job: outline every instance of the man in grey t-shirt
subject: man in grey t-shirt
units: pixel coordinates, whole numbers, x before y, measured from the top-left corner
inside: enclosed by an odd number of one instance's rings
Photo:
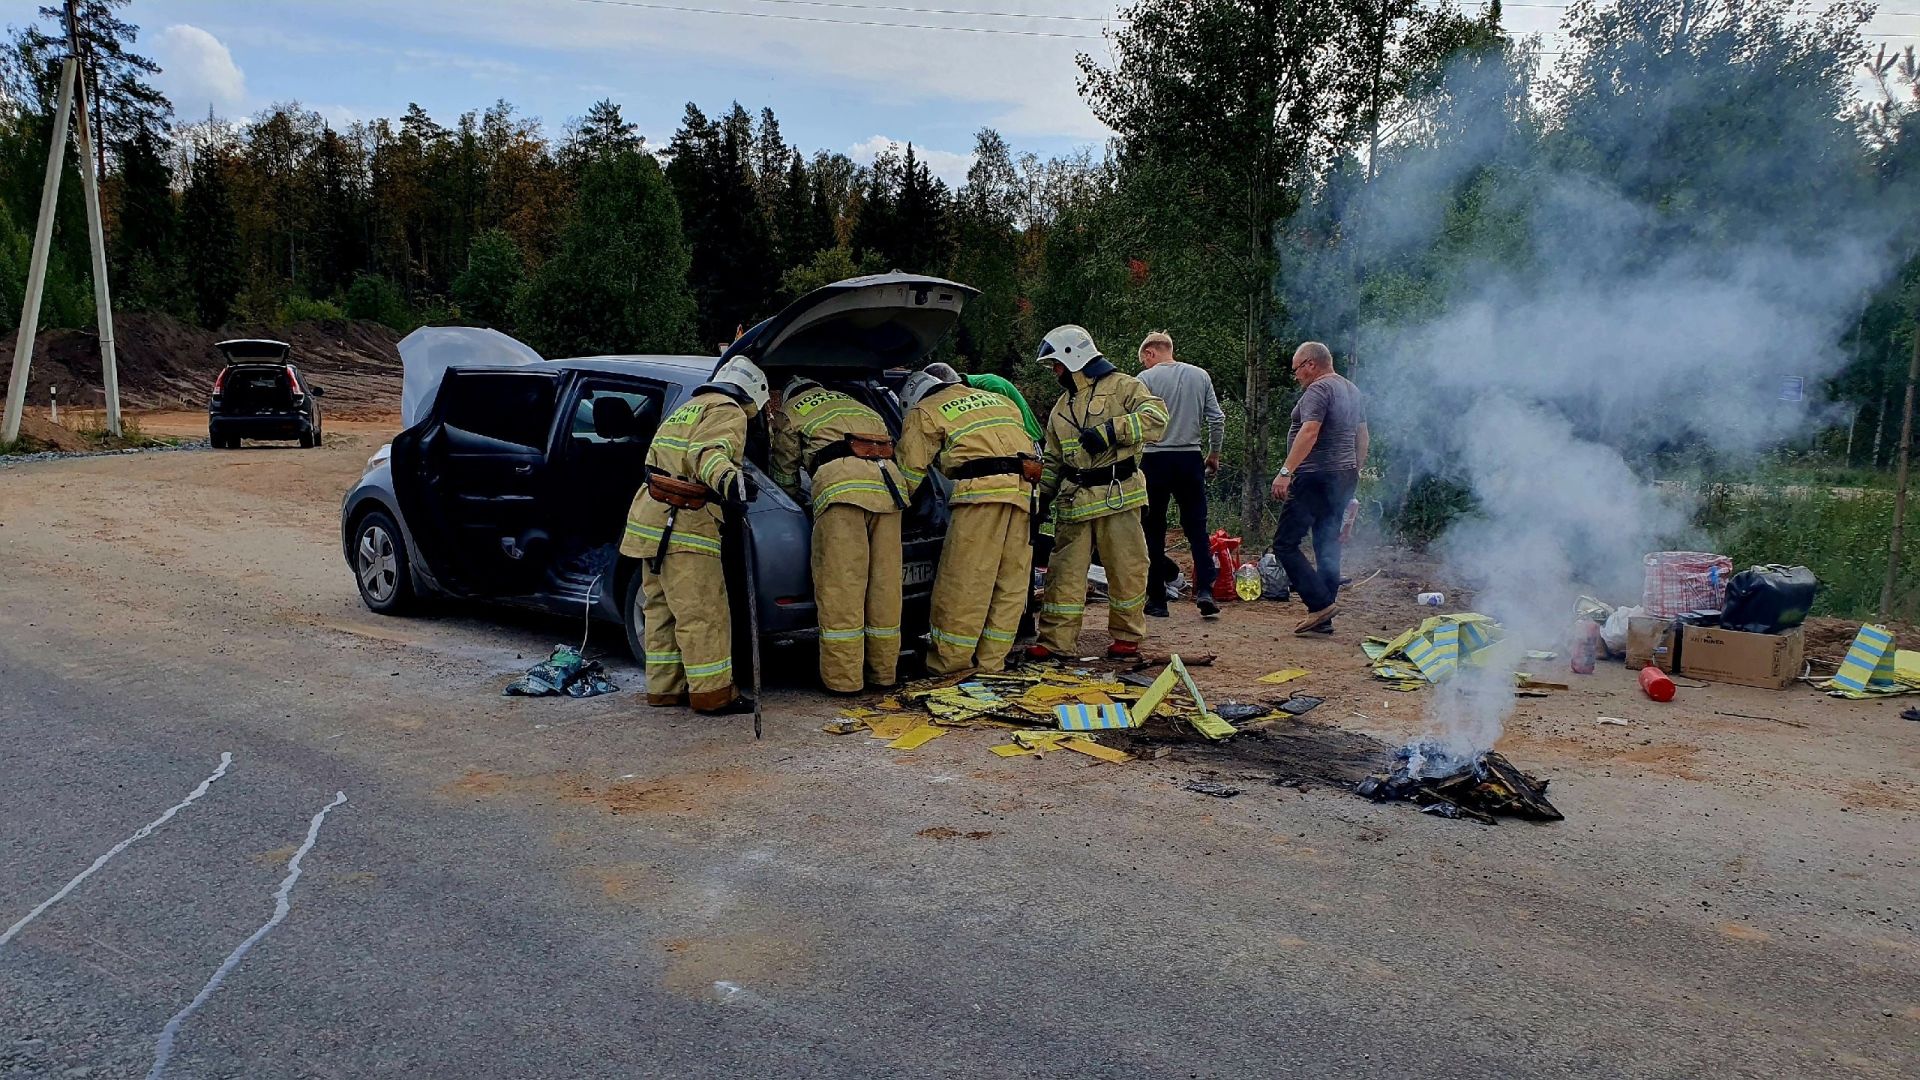
[[[1369,439],[1364,397],[1354,384],[1334,371],[1331,351],[1321,342],[1306,342],[1295,351],[1291,371],[1303,388],[1292,414],[1287,459],[1271,484],[1274,497],[1285,501],[1272,547],[1309,614],[1296,627],[1294,633],[1331,632],[1340,577],[1342,515],[1357,486],[1360,468],[1367,456]],[[1314,559],[1310,561],[1299,547],[1308,534],[1313,538]]]

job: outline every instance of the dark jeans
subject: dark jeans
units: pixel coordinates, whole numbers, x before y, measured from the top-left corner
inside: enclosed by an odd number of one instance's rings
[[[1339,537],[1344,512],[1357,487],[1358,471],[1305,473],[1295,476],[1277,527],[1273,548],[1289,579],[1292,589],[1310,611],[1320,611],[1335,601],[1341,577],[1341,545]],[[1301,550],[1301,542],[1311,534],[1315,557],[1311,562]]]
[[[1149,559],[1147,604],[1157,607],[1165,604],[1166,583],[1179,573],[1177,566],[1165,553],[1169,501],[1179,502],[1181,527],[1193,552],[1195,596],[1210,595],[1217,573],[1208,542],[1205,459],[1199,451],[1171,451],[1143,454],[1142,462],[1149,498],[1144,524]]]

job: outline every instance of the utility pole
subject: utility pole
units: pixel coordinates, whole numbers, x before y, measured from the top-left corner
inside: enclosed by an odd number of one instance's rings
[[[92,273],[108,432],[116,437],[122,433],[116,350],[106,257],[106,250],[92,133],[84,90],[87,82],[83,73],[76,83],[77,104],[76,131],[92,258]],[[67,0],[67,24],[70,50],[77,55],[82,47],[77,29],[77,0]],[[99,159],[104,170],[104,146],[102,142]]]
[[[75,0],[66,0],[66,15],[69,55],[63,63],[33,248],[9,384],[4,424],[0,426],[0,445],[15,442],[19,435],[44,286],[57,198],[79,78],[80,54]],[[96,305],[109,432],[121,434],[117,368],[103,234],[90,133],[86,118],[85,102],[79,110],[79,156],[88,215]]]
[[[1889,559],[1877,614],[1883,623],[1891,617],[1895,587],[1903,557],[1904,526],[1908,500],[1916,390],[1916,384],[1920,384],[1920,323],[1916,324],[1904,399],[1904,409],[1897,460],[1894,514],[1889,545]]]

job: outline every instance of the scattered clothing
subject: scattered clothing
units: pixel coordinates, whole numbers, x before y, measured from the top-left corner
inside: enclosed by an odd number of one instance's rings
[[[510,683],[503,692],[503,696],[527,696],[531,697],[562,696],[581,698],[596,696],[617,691],[618,687],[607,678],[602,664],[598,661],[587,661],[574,647],[557,645],[549,658],[529,669],[526,674]]]

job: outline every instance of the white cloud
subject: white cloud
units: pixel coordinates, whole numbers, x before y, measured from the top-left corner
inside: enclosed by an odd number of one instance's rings
[[[206,30],[188,24],[175,24],[163,29],[155,40],[155,54],[164,71],[155,80],[174,103],[183,119],[193,119],[209,106],[222,116],[236,116],[245,112],[249,102],[245,74],[235,62],[227,46]]]
[[[996,8],[1023,12],[1024,18],[905,15],[861,19],[837,9],[805,16],[745,17],[534,0],[503,0],[479,6],[467,0],[421,0],[398,5],[389,0],[331,0],[330,11],[382,29],[381,33],[447,39],[453,34],[494,45],[571,50],[585,55],[621,57],[623,64],[656,53],[712,58],[751,83],[783,86],[831,87],[847,106],[949,103],[975,107],[981,124],[994,126],[1011,136],[1048,136],[1098,140],[1109,134],[1077,94],[1077,52],[1106,58],[1101,20],[1113,16],[1119,0],[1051,0],[1042,7],[1029,7],[1035,0],[1000,0]],[[862,22],[948,26],[947,30],[870,26]]]
[[[965,181],[967,173],[977,156],[970,152],[964,154],[930,148],[916,144],[913,148],[917,159],[925,163],[932,174],[942,180],[951,188],[957,190]],[[859,164],[870,164],[882,153],[890,149],[903,155],[907,147],[907,142],[882,135],[875,135],[848,148],[848,156]]]

